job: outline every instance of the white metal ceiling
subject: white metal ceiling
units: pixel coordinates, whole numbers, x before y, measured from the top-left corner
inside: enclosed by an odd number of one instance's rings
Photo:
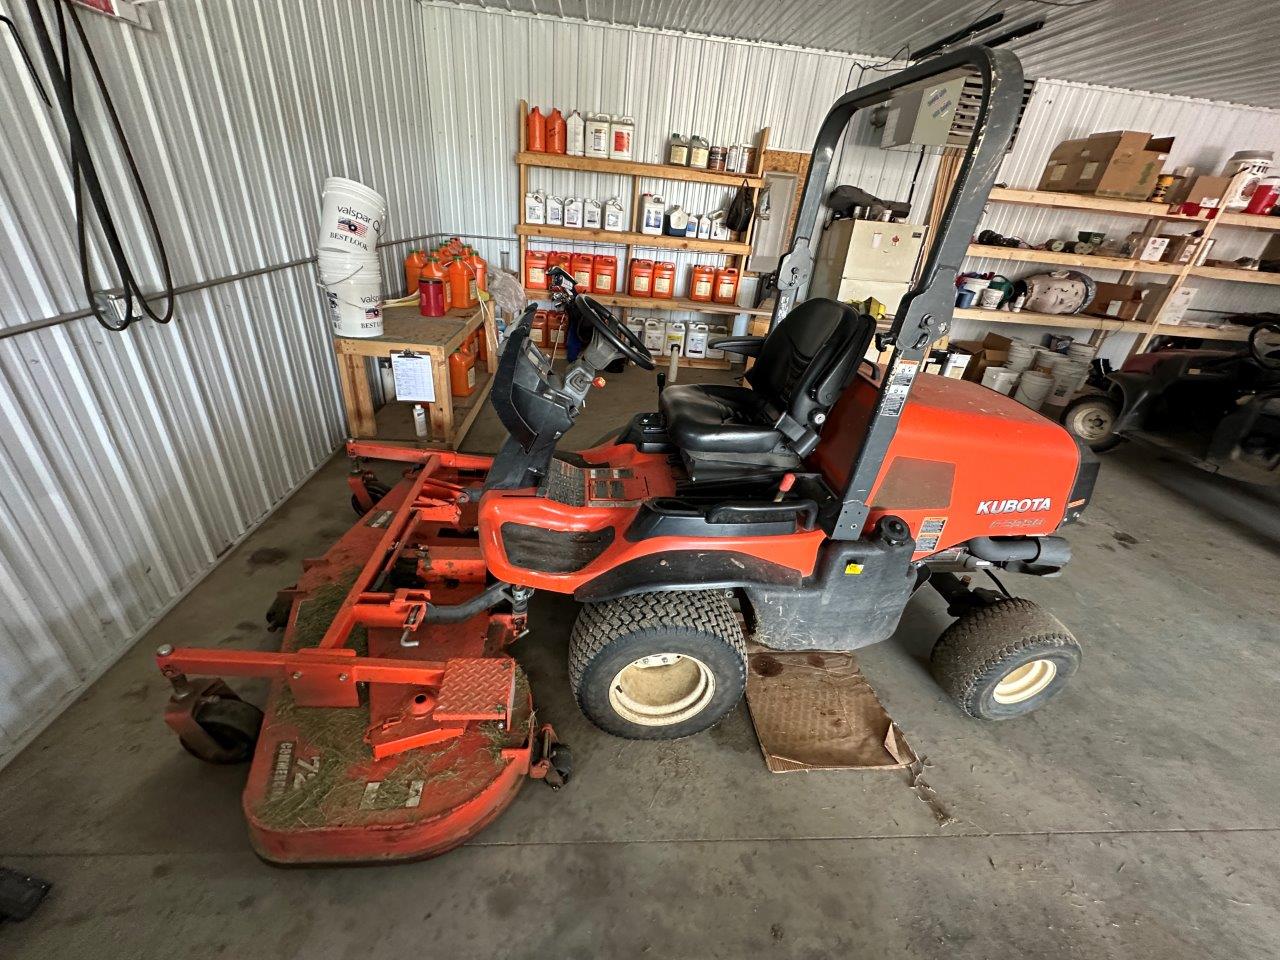
[[[1275,44],[1280,33],[1280,3],[1254,0],[1161,0],[1155,3],[1114,0],[901,0],[891,3],[860,0],[630,0],[458,0],[463,5],[525,13],[887,57],[908,48],[916,49],[972,22],[988,11],[1005,11],[1004,21],[993,33],[1042,17],[1049,21],[1041,32],[1008,44],[1022,58],[1028,77],[1065,79],[1101,85],[1273,107],[1280,106],[1280,55]]]

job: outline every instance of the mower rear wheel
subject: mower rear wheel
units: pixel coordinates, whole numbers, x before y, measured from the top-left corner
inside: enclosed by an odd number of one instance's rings
[[[232,764],[244,762],[252,757],[263,720],[263,713],[255,706],[242,700],[229,697],[218,697],[203,701],[195,710],[194,719],[214,742],[215,748],[191,743],[184,739],[179,740],[187,751],[205,762],[217,764]]]
[[[737,705],[745,689],[746,667],[745,640],[725,591],[677,591],[629,596],[596,604],[584,604],[570,637],[569,670],[571,688],[584,715],[605,732],[629,739],[678,739],[709,729]]]
[[[1114,400],[1102,394],[1091,394],[1076,399],[1066,406],[1061,422],[1067,431],[1095,452],[1103,452],[1112,449],[1121,443],[1123,438],[1114,431],[1120,410]]]
[[[1082,652],[1078,641],[1058,619],[1028,599],[1011,598],[965,612],[938,639],[931,654],[931,668],[937,682],[968,716],[986,720],[1004,720],[1024,715],[1038,708],[1061,691],[1080,663]]]

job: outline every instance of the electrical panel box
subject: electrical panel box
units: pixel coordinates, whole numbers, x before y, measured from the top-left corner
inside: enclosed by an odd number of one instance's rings
[[[824,297],[848,303],[873,296],[885,305],[889,313],[896,312],[901,298],[911,286],[924,245],[928,227],[918,224],[843,219],[832,222],[821,238],[809,290],[810,297]]]
[[[895,95],[889,106],[880,144],[884,148],[908,145],[944,146],[948,143],[957,109],[960,103],[965,81],[963,76],[938,83],[905,90]]]

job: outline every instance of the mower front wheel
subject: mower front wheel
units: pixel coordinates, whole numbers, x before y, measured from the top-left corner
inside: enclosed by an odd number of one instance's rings
[[[982,720],[1005,720],[1031,713],[1059,693],[1075,672],[1083,655],[1078,641],[1058,619],[1030,600],[1011,598],[964,612],[939,638],[932,651],[931,666],[936,681],[967,715]]]
[[[254,752],[263,720],[263,712],[252,704],[236,698],[220,696],[202,701],[195,710],[194,719],[213,742],[206,744],[199,744],[180,738],[181,745],[190,753],[205,762],[215,764],[235,764],[249,760]]]
[[[601,603],[583,605],[570,638],[569,669],[571,688],[584,715],[605,732],[628,739],[679,739],[711,728],[739,703],[745,688],[746,668],[745,640],[725,591],[674,591],[633,595]]]

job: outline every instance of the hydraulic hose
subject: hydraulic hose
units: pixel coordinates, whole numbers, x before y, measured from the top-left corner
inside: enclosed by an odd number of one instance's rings
[[[454,624],[464,622],[477,614],[490,609],[506,598],[506,591],[513,587],[510,583],[499,581],[489,586],[485,590],[461,604],[443,606],[429,605],[424,622],[430,624]]]

